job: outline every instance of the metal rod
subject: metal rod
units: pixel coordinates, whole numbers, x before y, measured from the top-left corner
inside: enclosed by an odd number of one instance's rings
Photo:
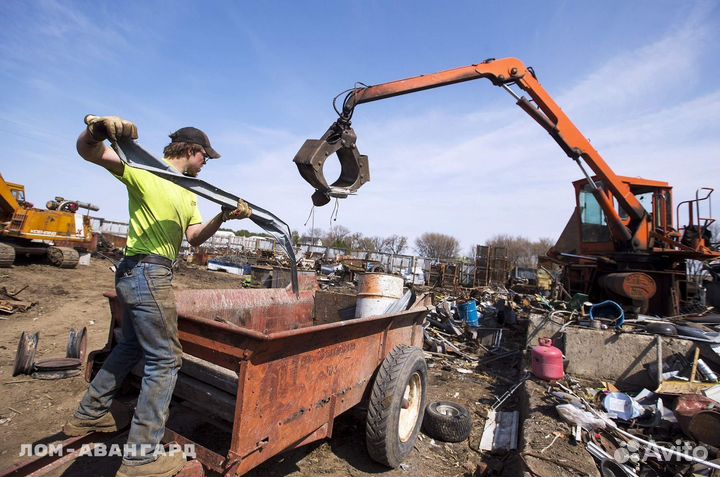
[[[508,85],[503,83],[502,85],[501,83],[501,87],[505,90],[511,95],[518,101],[522,100],[521,99],[521,96],[520,96],[511,89]]]
[[[700,349],[697,345],[695,348],[692,365],[691,371],[690,380],[691,383],[695,382],[695,379],[697,371],[697,366],[699,357]]]
[[[662,385],[663,379],[663,358],[662,343],[662,339],[660,335],[656,335],[657,362],[657,378],[658,386]]]
[[[576,158],[575,161],[585,176],[587,180],[589,185],[594,189],[592,190],[598,190],[598,188],[596,184],[581,163],[579,158]]]
[[[713,462],[706,461],[689,454],[682,453],[670,448],[663,447],[624,431],[618,427],[614,427],[614,430],[626,437],[630,438],[659,451],[665,455],[666,452],[678,457],[689,460],[701,465],[716,469],[720,469],[720,465]]]
[[[496,403],[490,408],[494,411],[498,409],[508,398],[512,396],[517,389],[530,377],[529,373],[526,373],[514,386],[503,394],[500,398],[496,398]]]

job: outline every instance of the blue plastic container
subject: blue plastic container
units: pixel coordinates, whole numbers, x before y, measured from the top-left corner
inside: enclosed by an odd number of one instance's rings
[[[621,306],[617,303],[611,300],[607,300],[593,305],[592,306],[589,311],[589,316],[591,321],[600,318],[610,318],[615,319],[615,329],[621,329],[624,322],[624,312]]]
[[[458,304],[457,307],[460,318],[470,327],[479,327],[479,319],[476,301],[472,298],[471,300]]]

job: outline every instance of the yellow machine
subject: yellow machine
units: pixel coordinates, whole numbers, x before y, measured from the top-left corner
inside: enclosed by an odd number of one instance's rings
[[[84,248],[90,245],[93,237],[89,216],[76,213],[79,208],[97,211],[97,206],[81,202],[65,200],[59,196],[46,204],[47,210],[36,208],[26,200],[24,186],[18,184],[6,182],[0,173],[0,267],[9,267],[15,262],[15,256],[46,255],[53,265],[63,268],[74,268],[78,265],[79,255],[75,248]]]

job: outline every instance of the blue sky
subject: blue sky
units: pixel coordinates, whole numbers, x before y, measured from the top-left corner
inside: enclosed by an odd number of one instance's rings
[[[311,188],[299,176],[291,159],[306,138],[318,138],[335,118],[330,99],[358,81],[375,84],[472,64],[489,57],[516,57],[535,68],[540,81],[618,174],[668,181],[675,187],[676,202],[693,196],[698,186],[720,187],[720,46],[715,39],[720,28],[720,3],[712,1],[499,2],[360,1],[320,2],[160,1],[94,2],[3,0],[0,4],[0,171],[7,180],[26,184],[29,199],[39,205],[57,195],[99,204],[99,217],[127,220],[125,188],[104,170],[77,157],[74,144],[86,113],[120,115],[137,123],[142,145],[159,155],[171,131],[190,124],[205,130],[223,157],[204,168],[203,179],[272,211],[301,233],[311,208]],[[504,91],[482,80],[359,106],[353,120],[360,150],[369,156],[372,180],[355,196],[341,202],[336,224],[370,235],[405,234],[412,239],[424,232],[441,232],[460,238],[464,250],[498,233],[557,238],[574,206],[571,182],[581,177],[580,171]],[[315,210],[315,226],[328,229],[333,204]],[[214,204],[200,201],[206,220],[216,213]],[[235,222],[233,226],[254,229],[251,223]],[[339,168],[328,164],[327,176]]]

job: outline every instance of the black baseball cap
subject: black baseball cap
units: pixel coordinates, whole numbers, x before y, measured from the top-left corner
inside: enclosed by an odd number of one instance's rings
[[[215,159],[219,158],[222,156],[211,147],[208,136],[201,130],[194,127],[183,127],[169,135],[172,143],[185,142],[195,144],[202,146],[209,157]]]

